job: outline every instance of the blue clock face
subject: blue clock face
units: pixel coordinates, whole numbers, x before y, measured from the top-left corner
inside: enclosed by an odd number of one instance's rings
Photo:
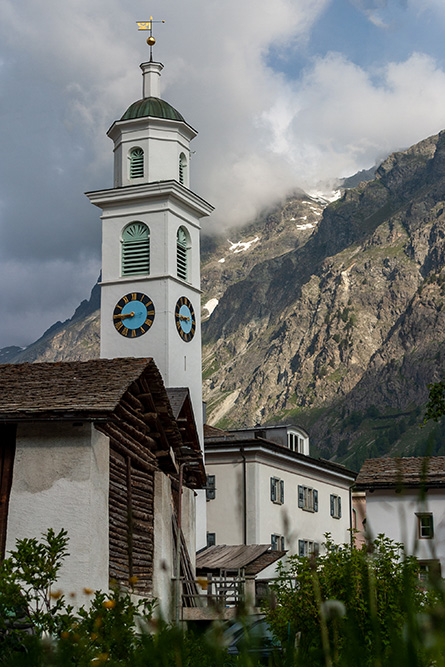
[[[175,310],[175,320],[178,333],[185,342],[190,342],[195,334],[196,326],[196,322],[194,310],[192,304],[187,298],[183,296],[178,299]]]
[[[155,315],[154,303],[145,294],[136,292],[128,294],[121,298],[116,305],[113,314],[113,322],[116,329],[121,335],[130,338],[136,338],[146,333],[153,323]]]

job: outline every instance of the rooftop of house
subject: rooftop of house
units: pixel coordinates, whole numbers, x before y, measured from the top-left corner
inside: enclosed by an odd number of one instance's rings
[[[357,490],[385,488],[422,487],[445,487],[445,456],[437,456],[435,457],[421,457],[383,458],[369,459],[364,462],[356,480],[356,486]]]
[[[282,551],[272,550],[270,544],[265,545],[214,545],[197,552],[196,563],[197,574],[219,573],[220,571],[233,572],[239,570],[244,570],[246,575],[256,575],[268,566],[283,558],[287,551]]]
[[[196,467],[186,471],[191,484],[199,486],[205,483],[205,474],[201,450],[188,388],[172,388],[166,390],[160,373],[152,359],[138,358],[115,358],[73,362],[0,364],[0,422],[17,423],[39,421],[62,421],[79,420],[92,422],[115,442],[121,439],[120,446],[127,448],[126,442],[132,442],[147,465],[173,474],[177,473],[177,463],[189,463]]]
[[[0,419],[14,419],[49,414],[70,414],[84,412],[99,414],[112,412],[129,387],[144,372],[149,376],[151,389],[166,397],[164,402],[168,402],[161,376],[152,359],[120,358],[116,359],[98,359],[80,362],[0,364]]]
[[[271,437],[265,437],[261,435],[267,428],[245,429],[225,431],[205,424],[204,431],[206,460],[209,464],[222,457],[229,459],[235,455],[239,455],[241,447],[245,455],[261,450],[269,457],[276,457],[287,458],[292,461],[292,467],[296,464],[319,469],[338,476],[348,477],[349,482],[355,480],[356,473],[341,464],[333,462],[320,458],[316,458],[290,449],[283,441],[279,442]],[[291,429],[300,427],[290,427],[284,426],[280,429]]]

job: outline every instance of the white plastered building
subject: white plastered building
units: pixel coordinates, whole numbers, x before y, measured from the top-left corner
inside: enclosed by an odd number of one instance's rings
[[[292,554],[306,555],[322,551],[326,533],[330,533],[335,543],[350,542],[351,511],[350,490],[357,474],[341,465],[321,459],[312,458],[309,454],[309,437],[306,431],[298,427],[280,426],[224,431],[210,427],[206,429],[207,511],[207,544],[271,544],[272,549],[285,550]],[[261,576],[272,576],[272,572],[263,572]]]
[[[423,457],[379,458],[366,460],[359,473],[356,486],[357,492],[366,493],[366,534],[369,540],[382,533],[396,542],[404,544],[406,553],[417,557],[425,571],[432,568],[441,572],[445,572],[445,456]]]

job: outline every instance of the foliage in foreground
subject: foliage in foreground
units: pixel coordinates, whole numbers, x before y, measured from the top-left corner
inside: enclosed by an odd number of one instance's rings
[[[267,612],[268,619],[275,633],[283,642],[296,641],[299,646],[299,664],[312,665],[362,665],[421,666],[445,664],[445,644],[443,616],[445,610],[442,580],[427,588],[420,585],[418,564],[415,558],[406,556],[402,544],[398,544],[380,534],[371,545],[358,549],[348,545],[335,545],[327,535],[326,553],[316,558],[290,557],[285,565],[279,564],[278,577],[272,587],[275,594],[275,604]],[[439,629],[434,625],[442,617]]]
[[[269,655],[251,650],[256,643],[246,621],[246,636],[239,656],[230,656],[223,643],[223,623],[216,623],[203,635],[184,631],[153,618],[153,601],[143,600],[135,605],[129,591],[111,590],[110,594],[90,591],[91,605],[75,613],[54,587],[64,558],[67,554],[67,539],[65,530],[57,534],[49,530],[42,541],[22,540],[0,567],[0,665],[10,667],[99,667],[103,665],[137,667],[252,667],[260,662],[275,667],[388,667],[445,667],[445,595],[441,580],[432,583],[428,590],[419,586],[417,562],[404,556],[401,546],[380,535],[370,549],[357,550],[347,545],[336,546],[328,538],[326,554],[315,558],[290,557],[286,566],[280,565],[275,585],[275,603],[265,610],[270,625],[281,642],[282,649]]]

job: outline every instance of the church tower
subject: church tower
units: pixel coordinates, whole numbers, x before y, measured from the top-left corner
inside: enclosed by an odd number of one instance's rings
[[[196,421],[202,443],[202,395],[200,307],[200,219],[212,213],[213,207],[190,189],[190,143],[197,133],[177,110],[160,97],[161,63],[151,61],[142,64],[143,88],[142,98],[130,105],[120,120],[113,123],[107,134],[114,143],[114,188],[86,193],[91,202],[102,210],[101,353],[101,357],[152,357],[160,371],[167,387],[189,387]]]

